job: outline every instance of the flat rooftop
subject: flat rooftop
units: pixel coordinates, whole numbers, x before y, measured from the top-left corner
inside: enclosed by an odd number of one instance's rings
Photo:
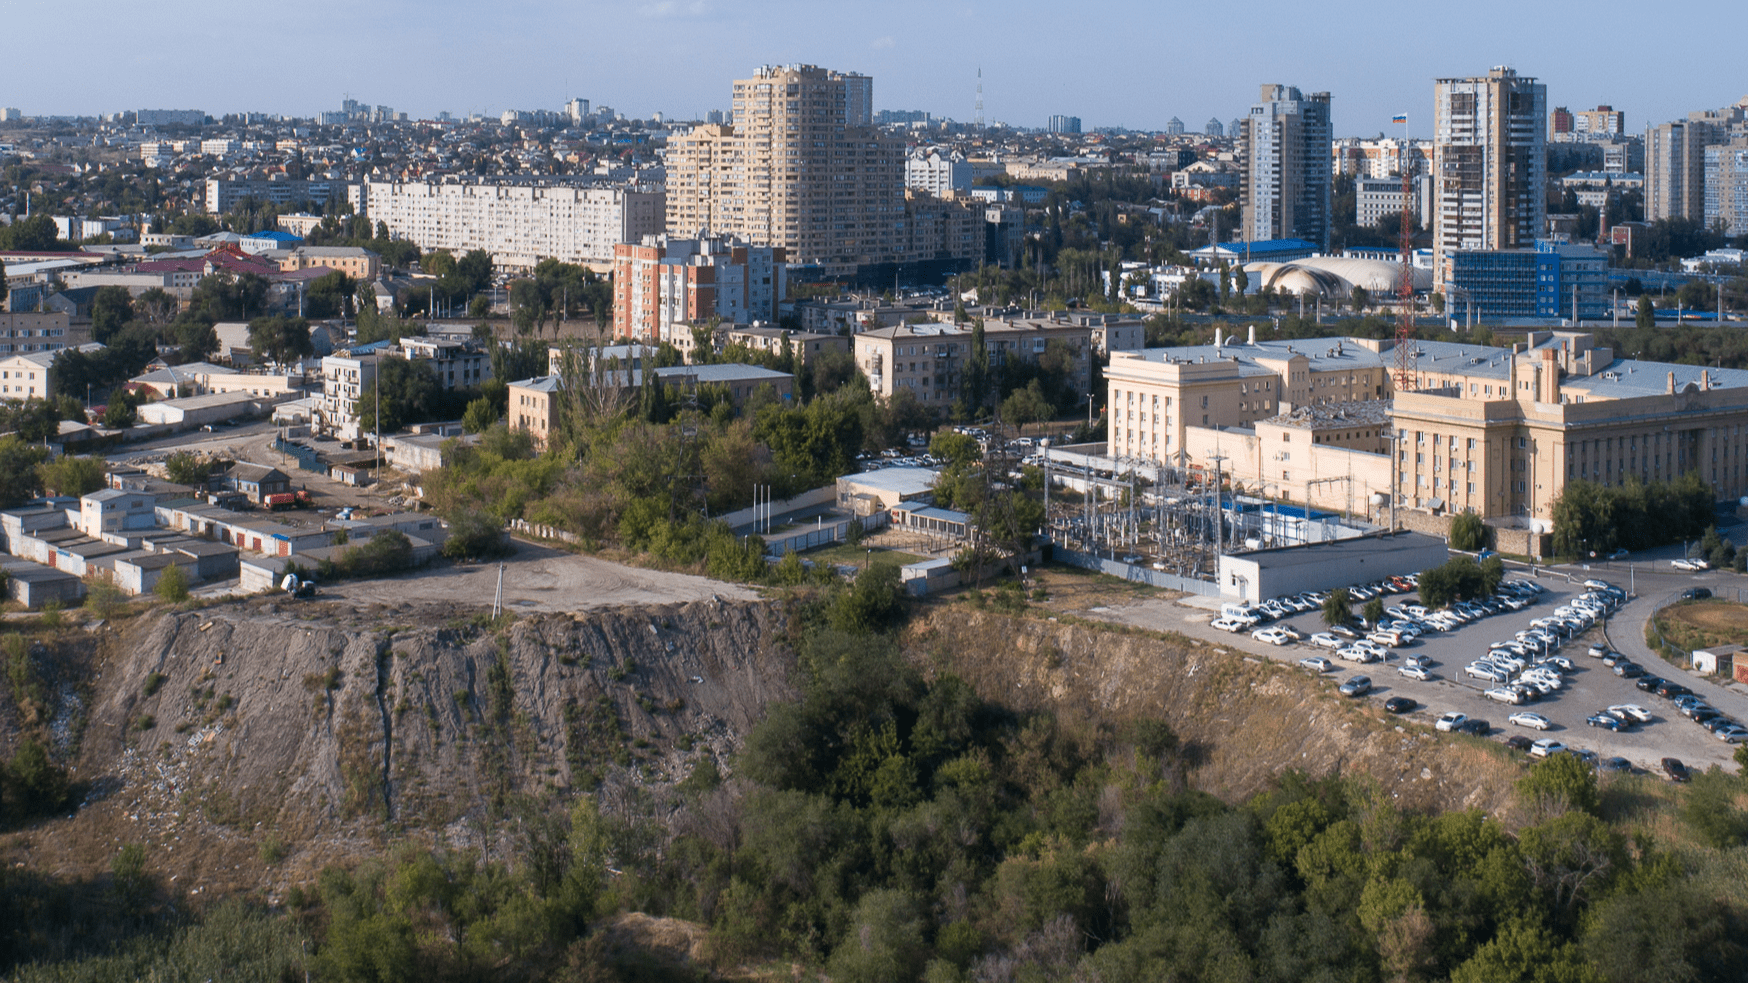
[[[1435,547],[1446,548],[1446,541],[1437,537],[1410,531],[1381,536],[1364,536],[1356,538],[1273,548],[1238,554],[1234,558],[1257,563],[1258,570],[1279,570],[1337,562],[1350,561],[1357,557],[1369,558],[1416,552]]]

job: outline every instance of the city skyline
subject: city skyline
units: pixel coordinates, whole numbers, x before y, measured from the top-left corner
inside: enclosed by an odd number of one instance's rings
[[[1430,137],[1434,77],[1478,75],[1504,64],[1548,86],[1548,105],[1582,109],[1605,103],[1625,112],[1628,132],[1739,100],[1748,90],[1748,74],[1658,71],[1656,65],[1693,64],[1692,34],[1680,31],[1634,31],[1630,59],[1621,49],[1623,32],[1642,11],[1619,3],[1586,6],[1583,18],[1491,0],[1466,5],[1460,18],[1446,8],[1414,8],[1383,18],[1372,5],[1265,5],[1239,22],[1224,14],[1174,11],[1127,0],[1101,5],[1106,16],[1061,17],[1059,8],[1038,3],[929,5],[904,0],[880,6],[878,23],[852,12],[779,0],[730,5],[717,0],[652,0],[629,4],[523,4],[493,11],[483,27],[477,8],[441,0],[419,5],[391,3],[362,8],[321,2],[284,24],[251,8],[203,10],[199,21],[165,17],[162,8],[114,6],[107,19],[129,46],[70,75],[58,47],[38,44],[9,52],[12,70],[0,84],[0,103],[34,115],[90,116],[143,108],[190,108],[215,116],[246,111],[301,117],[336,108],[346,95],[420,118],[558,107],[574,96],[611,106],[631,118],[693,119],[729,105],[729,84],[766,64],[805,63],[874,77],[874,109],[915,110],[973,123],[980,68],[985,121],[1042,129],[1051,115],[1079,116],[1086,131],[1111,126],[1160,131],[1175,116],[1193,133],[1208,119],[1241,117],[1261,82],[1333,93],[1335,135],[1397,134],[1392,115],[1407,112],[1412,136]],[[1711,36],[1731,37],[1748,25],[1748,12],[1738,5],[1689,2],[1660,8],[1663,22],[1704,21]],[[215,73],[198,59],[203,41],[208,51],[281,66],[283,71]],[[17,36],[47,35],[65,27],[46,7],[11,14]],[[190,67],[179,73],[164,69],[171,54]],[[1503,21],[1522,26],[1500,43]]]

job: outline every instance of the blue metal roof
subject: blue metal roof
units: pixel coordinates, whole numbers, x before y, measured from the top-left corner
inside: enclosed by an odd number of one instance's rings
[[[1217,244],[1219,248],[1242,254],[1247,250],[1252,258],[1283,252],[1316,252],[1320,248],[1317,244],[1301,239],[1290,238],[1274,240],[1223,242]]]
[[[248,235],[243,238],[256,239],[268,239],[279,242],[300,242],[304,241],[301,237],[279,230],[262,230]]]

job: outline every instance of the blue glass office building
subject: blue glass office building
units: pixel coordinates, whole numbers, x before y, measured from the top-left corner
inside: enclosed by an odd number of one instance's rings
[[[1478,318],[1572,318],[1575,300],[1579,319],[1600,319],[1608,316],[1607,255],[1589,246],[1543,240],[1532,250],[1465,250],[1452,252],[1447,301],[1452,311],[1463,310],[1472,302]]]

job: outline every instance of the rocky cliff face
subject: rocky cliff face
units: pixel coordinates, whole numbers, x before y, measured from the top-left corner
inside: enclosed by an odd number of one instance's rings
[[[966,678],[984,698],[1018,709],[1050,710],[1083,729],[1115,726],[1131,718],[1154,717],[1167,721],[1185,744],[1190,785],[1234,802],[1264,789],[1283,771],[1296,768],[1317,776],[1336,771],[1372,775],[1406,807],[1497,810],[1505,806],[1518,769],[1496,745],[1431,733],[1425,726],[1404,726],[1374,702],[1333,699],[1334,684],[1296,669],[1227,652],[1186,638],[976,612],[957,605],[935,609],[914,624],[908,640],[913,657],[922,666],[948,668]]]
[[[72,818],[43,824],[31,845],[77,867],[99,869],[110,843],[140,841],[160,846],[170,869],[205,878],[233,868],[244,885],[262,842],[279,842],[306,873],[330,859],[377,852],[401,833],[466,837],[469,824],[520,795],[608,782],[661,785],[682,779],[701,761],[726,759],[772,700],[789,698],[791,657],[781,643],[783,615],[770,603],[710,602],[524,618],[500,628],[427,610],[357,610],[260,602],[146,616],[97,639],[75,776],[87,791],[86,803]]]
[[[79,679],[49,679],[49,729],[72,755],[84,802],[70,814],[0,838],[7,860],[71,874],[103,871],[120,843],[144,842],[156,867],[204,890],[274,890],[309,879],[326,863],[382,854],[402,837],[486,847],[508,804],[549,791],[601,787],[604,807],[660,813],[660,793],[708,759],[722,768],[770,703],[795,696],[783,608],[770,602],[715,601],[531,616],[498,627],[443,609],[256,601],[188,612],[151,613],[94,633],[70,632],[37,656]],[[911,656],[924,671],[957,671],[986,698],[1018,710],[1048,710],[1088,732],[1142,716],[1164,718],[1185,742],[1184,774],[1190,785],[1235,801],[1264,788],[1284,769],[1370,773],[1409,807],[1500,809],[1517,766],[1484,745],[1402,726],[1373,705],[1331,698],[1326,681],[1179,638],[976,612],[959,603],[925,607],[904,636]],[[0,741],[22,722],[0,712]]]

